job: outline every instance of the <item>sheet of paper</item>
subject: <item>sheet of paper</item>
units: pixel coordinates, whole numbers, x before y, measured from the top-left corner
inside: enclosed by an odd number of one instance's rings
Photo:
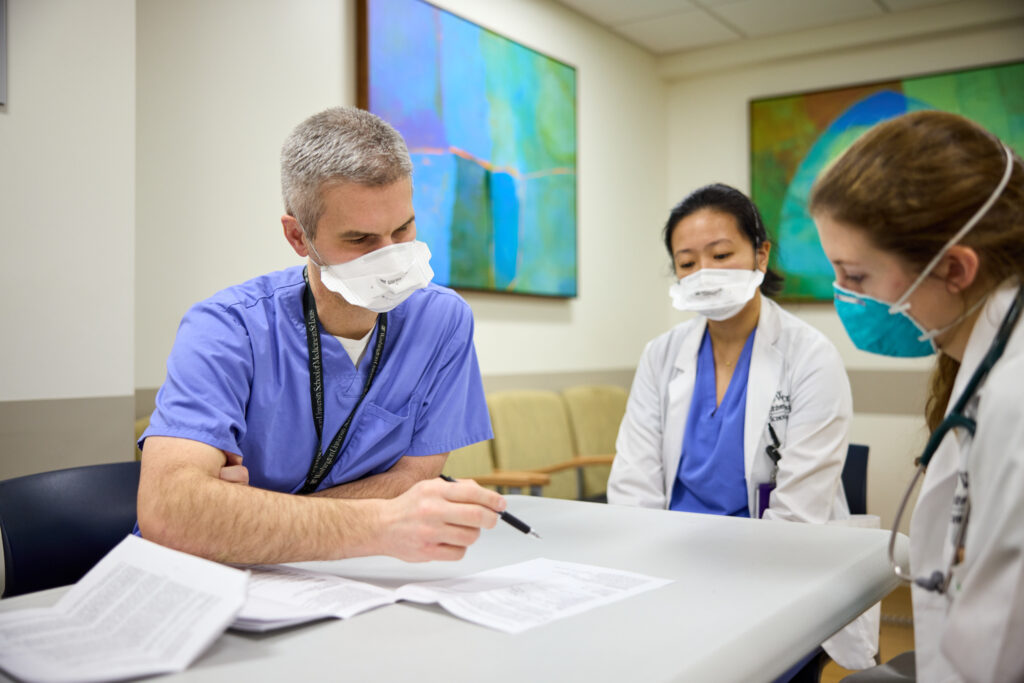
[[[275,565],[247,567],[251,573],[246,603],[235,619],[232,628],[251,631],[264,631],[328,617],[347,618],[364,611],[395,602],[397,598],[394,591],[330,574],[287,566]]]
[[[223,632],[244,602],[248,577],[245,572],[175,551],[129,535],[91,570],[52,607],[0,613],[0,667],[26,682],[109,681],[183,670]]]
[[[469,621],[509,633],[517,633],[554,620],[578,614],[618,600],[666,585],[672,581],[631,572],[539,558],[464,577],[402,586],[396,591],[399,598],[422,603],[437,603],[454,615]]]

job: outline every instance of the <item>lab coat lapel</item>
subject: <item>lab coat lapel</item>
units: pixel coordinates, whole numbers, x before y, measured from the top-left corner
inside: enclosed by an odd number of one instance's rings
[[[910,569],[914,575],[926,575],[937,569],[944,568],[952,551],[950,523],[957,471],[961,467],[964,454],[960,438],[949,434],[941,444],[928,465],[910,523]],[[938,679],[949,667],[938,648],[949,603],[945,596],[914,588],[913,597],[918,673],[921,680]],[[946,411],[947,415],[987,352],[1016,292],[1016,286],[1003,285],[986,304],[971,333]]]
[[[768,421],[771,403],[779,388],[783,366],[783,355],[776,345],[780,332],[780,321],[774,302],[762,296],[761,312],[756,330],[748,377],[746,407],[744,425],[744,451],[745,473],[748,484],[748,492],[753,491],[752,478],[759,445]]]
[[[706,329],[706,318],[698,317],[682,340],[674,362],[675,370],[668,384],[668,406],[665,417],[663,448],[663,459],[666,465],[663,473],[667,507],[678,471],[686,420],[688,417],[694,389],[699,348]]]

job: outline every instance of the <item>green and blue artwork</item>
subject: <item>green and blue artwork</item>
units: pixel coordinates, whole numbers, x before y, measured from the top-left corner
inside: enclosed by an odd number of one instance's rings
[[[1020,153],[1024,153],[1024,62],[1014,63],[805,94],[754,100],[750,106],[751,136],[751,197],[760,209],[773,242],[772,264],[786,279],[781,296],[793,300],[831,300],[833,271],[821,247],[813,222],[807,212],[807,203],[814,181],[829,163],[840,156],[860,135],[879,122],[914,110],[937,109],[960,114],[980,124]]]
[[[392,124],[406,139],[414,166],[414,205],[418,237],[430,246],[436,281],[452,287],[572,298],[577,295],[576,164],[576,69],[420,0],[366,0],[366,107]]]

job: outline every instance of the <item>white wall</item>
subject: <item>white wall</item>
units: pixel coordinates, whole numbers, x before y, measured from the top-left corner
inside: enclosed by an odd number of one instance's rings
[[[131,0],[8,0],[8,104],[0,109],[0,225],[4,234],[0,255],[0,317],[3,321],[0,370],[0,401],[132,395],[133,391],[133,271],[134,249],[135,3]]]
[[[283,2],[138,0],[138,206],[136,387],[158,387],[178,322],[189,305],[230,284],[298,261],[281,236],[277,153],[286,134],[306,116],[328,106],[354,103],[354,8],[350,1],[310,0]],[[469,293],[466,297],[475,312],[477,349],[485,375],[633,367],[645,340],[659,332],[666,298],[650,296],[661,289],[660,269],[666,266],[657,246],[657,230],[665,212],[664,91],[654,57],[549,0],[509,0],[499,3],[447,0],[436,4],[578,67],[579,125],[579,298],[570,301]]]
[[[821,31],[760,40],[673,56],[660,61],[661,72],[670,80],[668,95],[668,202],[674,202],[699,185],[721,180],[749,192],[748,102],[752,98],[833,87],[988,64],[1024,58],[1024,4],[1004,2],[962,2],[888,18],[862,22],[829,30],[823,39]],[[925,441],[922,417],[878,415],[867,405],[857,405],[851,439],[871,446],[869,474],[869,510],[883,516],[883,527],[891,520],[898,497],[912,470],[909,463]],[[792,311],[827,334],[837,346],[849,370],[927,370],[932,360],[895,360],[864,353],[853,348],[830,304],[787,306]],[[668,312],[666,326],[676,319]]]
[[[163,382],[166,362],[180,318],[190,305],[227,286],[298,262],[282,235],[279,219],[282,212],[278,167],[281,143],[294,126],[311,113],[355,99],[353,15],[348,3],[337,0],[252,1],[248,0],[137,0],[138,79],[136,308],[136,387],[157,387]]]

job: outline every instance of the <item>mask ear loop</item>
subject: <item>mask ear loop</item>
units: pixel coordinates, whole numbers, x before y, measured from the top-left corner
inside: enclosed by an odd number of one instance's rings
[[[312,240],[302,224],[299,222],[306,244],[315,256],[314,262],[318,267],[323,268],[327,267],[326,262],[320,255],[315,247]]]
[[[949,249],[957,244],[991,208],[1001,195],[1008,183],[1012,174],[1014,158],[1012,152],[1004,143],[1000,143],[1006,155],[1007,163],[1002,179],[996,188],[986,201],[955,235],[946,244],[926,266],[918,277],[900,298],[889,309],[890,314],[895,314],[909,310],[910,306],[908,300],[910,296],[939,262]]]

